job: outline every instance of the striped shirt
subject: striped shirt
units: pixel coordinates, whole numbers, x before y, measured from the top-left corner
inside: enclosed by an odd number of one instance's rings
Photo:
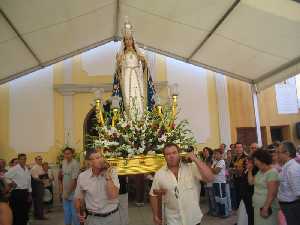
[[[278,197],[279,201],[284,202],[292,202],[300,198],[300,163],[295,160],[296,159],[291,159],[283,165],[282,169],[279,175],[280,183],[278,194]]]

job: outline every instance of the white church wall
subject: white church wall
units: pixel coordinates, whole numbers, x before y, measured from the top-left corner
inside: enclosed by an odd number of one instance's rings
[[[21,152],[25,153],[30,152],[44,152],[48,151],[50,147],[54,145],[54,129],[53,94],[53,67],[50,66],[10,82],[10,111],[9,119],[10,121],[10,147],[14,149],[17,152]]]
[[[176,83],[178,83],[179,87],[179,97],[178,102],[180,113],[178,116],[178,120],[186,119],[189,121],[190,127],[198,142],[199,143],[205,143],[210,135],[210,127],[209,120],[210,122],[208,102],[207,79],[207,70],[170,58],[166,57],[167,73],[167,77],[169,85]]]

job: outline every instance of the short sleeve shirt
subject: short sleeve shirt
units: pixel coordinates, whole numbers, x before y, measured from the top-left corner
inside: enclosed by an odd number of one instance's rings
[[[69,193],[69,191],[71,187],[72,180],[78,179],[77,178],[80,170],[80,166],[78,162],[74,159],[73,159],[69,162],[68,163],[65,159],[62,164],[63,180],[63,189],[64,193],[70,194],[73,192]]]
[[[291,159],[283,165],[282,169],[279,175],[280,183],[279,189],[278,192],[278,197],[279,201],[286,202],[292,202],[298,199],[300,195],[300,162],[299,162],[295,159]]]
[[[163,201],[166,207],[165,209],[166,217],[168,224],[173,224],[192,225],[200,223],[202,218],[202,213],[199,205],[200,191],[200,185],[201,175],[198,169],[194,163],[181,163],[178,173],[178,179],[177,181],[173,173],[169,170],[167,166],[162,167],[159,171],[156,172],[152,185],[150,192],[150,195],[155,196],[154,191],[156,189],[165,189],[166,193],[163,197]]]
[[[84,199],[86,206],[87,210],[96,213],[106,213],[112,211],[118,207],[119,201],[118,199],[114,199],[110,200],[107,195],[106,186],[107,182],[104,176],[100,174],[100,175],[96,176],[92,174],[92,169],[88,169],[80,174],[78,178],[77,185],[75,193],[75,198]],[[120,187],[119,181],[116,170],[112,170],[112,180],[114,184],[117,188],[121,188]]]
[[[279,181],[279,176],[277,171],[275,170],[277,169],[271,169],[264,173],[263,173],[260,171],[259,170],[255,176],[254,189],[253,202],[253,206],[258,208],[263,207],[264,204],[266,200],[268,191],[267,188],[267,183],[273,181]],[[279,208],[277,198],[275,198],[272,203],[272,208]]]
[[[226,183],[226,165],[224,160],[222,159],[223,160],[216,161],[213,163],[213,167],[215,168],[219,168],[221,169],[219,173],[215,175],[214,183]]]

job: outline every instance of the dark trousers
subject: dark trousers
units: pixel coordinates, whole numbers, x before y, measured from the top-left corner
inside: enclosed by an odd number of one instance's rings
[[[296,201],[298,202],[290,203],[280,203],[280,206],[284,214],[288,225],[299,225],[300,217],[300,200]]]
[[[248,218],[248,225],[254,225],[254,209],[252,205],[252,193],[250,190],[248,191],[245,186],[241,185],[240,186],[240,182],[235,182],[234,185],[236,189],[237,204],[238,208],[242,199],[244,202]]]
[[[238,195],[238,207],[240,204],[240,202],[242,199],[245,205],[246,210],[248,218],[248,225],[254,225],[254,209],[252,205],[252,196],[249,192],[249,194],[245,193],[242,195]]]
[[[32,195],[33,199],[34,213],[35,218],[43,218],[44,216],[44,206],[43,202],[44,188],[43,183],[40,181],[39,181],[32,179]]]
[[[230,189],[231,205],[233,210],[237,210],[239,206],[237,204],[237,198],[236,187],[235,189],[234,185],[231,185]]]
[[[22,190],[16,189],[11,192],[11,195],[9,200],[13,215],[13,225],[26,225],[28,221],[28,216],[30,205],[28,200],[29,196],[29,194],[27,190]]]
[[[144,174],[138,174],[134,176],[136,191],[136,198],[135,198],[137,203],[144,203],[145,189],[145,183]]]

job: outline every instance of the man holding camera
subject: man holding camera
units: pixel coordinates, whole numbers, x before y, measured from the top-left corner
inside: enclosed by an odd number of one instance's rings
[[[93,225],[117,225],[121,224],[121,220],[119,210],[119,200],[118,198],[120,185],[116,171],[107,163],[101,154],[96,152],[92,152],[89,157],[90,161],[91,168],[81,173],[78,178],[77,185],[75,193],[75,205],[77,213],[80,219],[80,224]],[[83,203],[85,203],[86,209],[83,209]]]
[[[168,144],[163,148],[163,152],[167,164],[158,171],[155,175],[150,193],[150,201],[153,214],[153,218],[155,225],[162,225],[163,222],[159,212],[160,206],[159,198],[162,196],[163,208],[165,218],[167,225],[196,225],[200,224],[202,217],[202,213],[199,205],[200,189],[200,180],[211,182],[214,177],[210,168],[205,163],[198,159],[193,152],[188,153],[184,160],[185,162],[182,161],[179,153],[179,147],[175,144]],[[192,163],[188,163],[189,160]]]

